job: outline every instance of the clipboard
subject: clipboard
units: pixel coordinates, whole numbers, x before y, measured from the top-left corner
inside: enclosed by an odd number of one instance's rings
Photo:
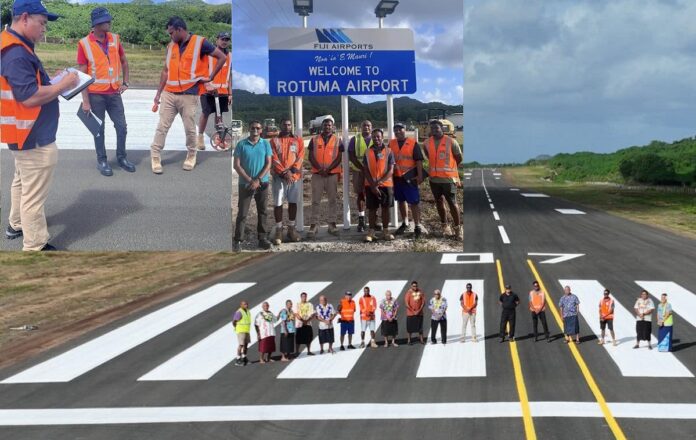
[[[82,110],[82,106],[79,106],[77,113],[78,118],[79,118],[95,138],[100,137],[101,129],[103,121],[96,116],[90,109],[90,113],[86,113]]]
[[[95,81],[93,77],[84,73],[81,71],[71,67],[67,68],[50,81],[52,85],[59,82],[63,77],[69,73],[75,73],[78,75],[79,81],[78,85],[74,88],[63,92],[60,94],[64,99],[69,100],[76,95],[80,93],[87,87]]]

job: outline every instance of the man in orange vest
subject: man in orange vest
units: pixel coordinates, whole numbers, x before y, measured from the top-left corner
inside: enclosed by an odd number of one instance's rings
[[[444,135],[442,122],[438,120],[430,121],[431,136],[427,142],[427,147],[425,151],[429,161],[429,168],[430,184],[442,225],[443,236],[451,236],[458,240],[463,240],[463,229],[461,221],[460,209],[457,203],[456,192],[462,186],[458,171],[458,167],[463,161],[462,151],[456,140],[449,136]],[[448,224],[445,203],[446,202],[453,220],[454,231]]]
[[[221,113],[228,112],[232,101],[231,88],[231,54],[229,50],[231,39],[230,32],[221,32],[217,34],[216,46],[225,56],[225,61],[222,68],[215,76],[210,85],[216,93],[205,93],[200,96],[201,110],[202,110],[198,126],[198,134],[196,142],[196,146],[198,150],[205,150],[204,137],[205,129],[208,121],[209,115],[216,112],[215,99],[217,99],[219,103]],[[207,59],[209,75],[211,74],[215,65],[215,58],[208,56]]]
[[[333,119],[327,118],[322,121],[322,132],[311,140],[308,146],[309,158],[312,168],[311,188],[312,194],[312,208],[310,228],[308,232],[308,238],[314,239],[318,232],[318,224],[320,220],[320,206],[323,193],[327,192],[328,202],[328,233],[338,236],[338,229],[336,225],[336,219],[338,214],[337,205],[337,193],[339,178],[342,172],[341,167],[342,154],[344,150],[344,146],[341,140],[333,133],[334,125]]]
[[[166,28],[171,40],[167,48],[167,53],[157,92],[154,99],[155,109],[159,106],[160,120],[151,147],[151,165],[153,173],[162,174],[161,153],[164,147],[168,131],[177,115],[181,116],[186,135],[187,155],[182,168],[188,172],[196,166],[196,128],[195,113],[198,106],[198,97],[211,87],[208,83],[212,82],[225,63],[226,56],[203,37],[188,32],[186,24],[182,18],[174,16],[169,19]],[[207,55],[216,59],[217,63],[210,73]]]
[[[276,226],[274,243],[279,246],[282,242],[283,216],[283,201],[287,198],[289,223],[287,234],[288,241],[293,242],[301,241],[295,227],[295,222],[298,203],[302,203],[300,196],[302,181],[302,166],[304,159],[304,142],[302,138],[294,136],[292,132],[292,121],[286,118],[281,121],[281,130],[278,136],[270,140],[271,148],[273,153],[272,160],[272,188],[274,204],[274,214]]]
[[[340,325],[341,329],[340,338],[340,350],[345,351],[344,342],[344,338],[347,333],[348,335],[348,349],[352,349],[356,348],[352,344],[352,337],[354,333],[354,317],[356,309],[355,301],[352,298],[352,294],[350,291],[346,291],[338,307]]]
[[[533,283],[533,288],[529,293],[528,302],[528,306],[532,316],[535,342],[538,342],[538,321],[541,320],[542,325],[547,343],[551,343],[545,312],[546,307],[545,296],[545,292],[541,290],[539,283],[535,280]]]
[[[398,123],[394,125],[395,139],[389,140],[389,146],[395,158],[394,179],[394,196],[399,206],[399,213],[404,221],[396,231],[394,235],[401,235],[406,231],[407,203],[411,209],[415,225],[414,232],[414,239],[421,238],[422,230],[420,222],[420,212],[419,205],[420,199],[419,186],[423,181],[423,153],[415,139],[406,137],[405,125]]]
[[[609,289],[604,289],[603,298],[600,300],[599,307],[600,324],[601,332],[601,337],[598,342],[599,345],[603,345],[605,341],[605,331],[608,326],[612,338],[612,342],[615,347],[617,344],[613,327],[614,311],[615,307],[614,300],[610,297],[610,293]]]
[[[79,80],[75,73],[68,73],[53,85],[40,60],[34,52],[34,44],[42,40],[47,22],[56,20],[59,16],[48,12],[40,0],[16,0],[13,5],[12,24],[0,36],[0,49],[2,60],[0,67],[0,142],[7,144],[13,156],[15,170],[11,188],[11,205],[7,228],[5,234],[7,239],[15,239],[23,236],[23,251],[41,250],[45,251],[56,250],[48,243],[49,237],[44,208],[58,155],[55,143],[59,117],[58,95],[77,86]]]
[[[373,348],[378,348],[375,339],[375,330],[376,328],[375,315],[377,304],[375,297],[370,294],[370,288],[367,286],[364,287],[363,295],[359,301],[361,321],[361,340],[360,349],[365,347],[364,339],[366,330],[370,330],[371,337],[370,346]]]
[[[365,242],[373,242],[376,238],[375,232],[377,221],[377,211],[381,206],[382,238],[387,241],[395,239],[393,235],[389,233],[390,209],[394,202],[393,186],[394,156],[391,150],[384,145],[383,138],[383,131],[375,128],[372,133],[372,145],[368,149],[363,160],[363,167],[365,179],[366,195],[366,203],[368,211],[369,229],[365,238]]]
[[[119,35],[110,33],[112,17],[105,7],[95,7],[91,13],[92,32],[78,42],[77,60],[78,68],[94,78],[95,82],[82,92],[82,109],[87,115],[91,112],[104,122],[107,111],[116,131],[117,159],[118,165],[127,172],[135,172],[135,166],[126,159],[126,140],[127,128],[123,103],[120,95],[129,87],[129,67]],[[105,124],[102,123],[101,130],[94,138],[95,148],[97,156],[97,168],[104,177],[113,175],[112,167],[108,163],[104,140]]]
[[[472,341],[477,343],[476,323],[475,325],[476,315],[476,310],[478,303],[478,295],[472,291],[472,284],[467,283],[465,292],[460,297],[460,302],[462,309],[462,334],[460,342],[465,343],[467,323],[471,322]]]
[[[357,197],[356,204],[358,211],[358,221],[357,232],[365,232],[365,191],[363,165],[363,159],[365,154],[371,145],[372,122],[368,120],[361,122],[361,133],[351,138],[348,147],[348,151],[353,187],[353,189]]]

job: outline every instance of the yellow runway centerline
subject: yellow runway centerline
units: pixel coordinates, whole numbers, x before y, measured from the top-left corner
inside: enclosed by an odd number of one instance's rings
[[[536,434],[531,412],[526,388],[521,367],[521,363],[516,345],[516,342],[512,341],[509,343],[517,390],[522,411],[526,440],[536,440]],[[504,282],[500,260],[496,260],[498,278],[501,292],[504,292]]]
[[[622,430],[610,410],[603,395],[593,377],[589,369],[577,347],[574,343],[569,343],[568,345],[573,356],[579,366],[582,373],[589,387],[601,409],[605,419],[616,439],[625,440],[626,438]],[[559,311],[544,284],[535,266],[532,261],[528,259],[527,262],[536,280],[538,281],[541,288],[547,294],[547,299],[546,303],[549,307],[558,325],[563,329],[563,323]]]

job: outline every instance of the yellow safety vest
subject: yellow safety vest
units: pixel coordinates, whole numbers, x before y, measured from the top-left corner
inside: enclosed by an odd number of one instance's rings
[[[357,134],[354,139],[355,147],[355,154],[358,162],[362,163],[366,152],[368,148],[372,145],[372,140],[368,146],[362,134]],[[356,171],[360,170],[351,162],[349,162],[351,169]]]
[[[235,329],[236,333],[250,333],[251,321],[251,316],[249,311],[247,309],[246,311],[240,308],[238,311],[241,313],[242,317],[236,324]]]

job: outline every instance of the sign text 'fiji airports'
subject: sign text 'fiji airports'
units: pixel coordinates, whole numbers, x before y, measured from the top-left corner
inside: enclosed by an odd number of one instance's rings
[[[409,29],[368,29],[270,28],[269,33],[269,87],[271,95],[278,96],[414,94],[416,90],[415,55],[413,32]]]

